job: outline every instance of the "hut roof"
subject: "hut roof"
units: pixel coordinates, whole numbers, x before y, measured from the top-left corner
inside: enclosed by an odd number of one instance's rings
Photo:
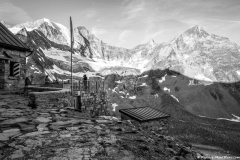
[[[120,108],[119,112],[128,116],[140,122],[144,122],[149,121],[157,120],[169,117],[170,115],[167,114],[156,109],[149,107],[140,107],[138,108],[121,109]]]
[[[16,36],[7,28],[0,22],[0,45],[1,47],[15,50],[24,51],[32,52],[32,50],[25,44]]]

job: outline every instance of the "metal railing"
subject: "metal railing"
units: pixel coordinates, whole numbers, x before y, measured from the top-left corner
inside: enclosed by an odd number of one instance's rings
[[[64,84],[62,83],[49,83],[47,84],[31,84],[31,86],[40,87],[45,87],[58,88],[64,88]]]
[[[74,82],[73,85],[73,91],[82,91],[90,93],[97,93],[101,91],[104,91],[104,81],[88,80],[86,81],[82,81]],[[32,84],[32,86],[41,87],[45,87],[60,88],[71,89],[71,83],[66,83],[58,82],[60,83],[56,83],[40,84]]]
[[[73,83],[73,91],[83,91],[91,93],[96,93],[102,91],[104,91],[104,82],[102,81],[86,80],[88,81],[80,81],[77,83]]]

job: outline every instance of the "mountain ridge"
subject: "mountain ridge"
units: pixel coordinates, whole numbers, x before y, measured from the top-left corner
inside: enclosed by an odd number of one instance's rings
[[[138,45],[130,49],[112,46],[100,40],[83,26],[74,27],[74,50],[75,54],[84,57],[77,60],[84,59],[88,67],[93,71],[98,71],[104,69],[118,67],[124,66],[124,71],[127,67],[131,68],[135,68],[141,71],[141,72],[152,69],[164,69],[168,68],[179,72],[189,77],[204,81],[221,82],[235,82],[240,80],[240,64],[237,62],[240,61],[240,48],[236,43],[230,42],[228,38],[213,34],[209,34],[200,26],[196,25],[166,43],[155,43],[153,39],[147,42],[148,43]],[[63,46],[69,46],[70,42],[70,34],[68,28],[58,23],[50,21],[51,20],[45,18],[33,22],[25,23],[13,26],[9,29],[16,33],[17,29],[26,28],[26,32],[31,32],[34,30],[38,30],[50,41]],[[60,49],[51,46],[46,50],[42,50],[46,56],[54,61],[54,57],[47,50],[51,50],[57,53],[62,53],[62,51],[69,52],[69,49]],[[63,54],[60,59],[64,58]],[[38,49],[37,45],[34,49]],[[90,63],[87,61],[95,61]],[[27,37],[25,33],[25,39]],[[83,63],[80,64],[84,66]]]

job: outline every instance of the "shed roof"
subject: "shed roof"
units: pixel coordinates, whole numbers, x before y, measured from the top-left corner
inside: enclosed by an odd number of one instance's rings
[[[149,107],[140,107],[138,108],[121,109],[120,108],[119,112],[128,116],[140,122],[152,121],[155,120],[166,118],[170,116],[170,115],[167,114],[156,109]]]
[[[14,49],[12,50],[27,51],[32,52],[30,48],[26,45],[16,36],[0,22],[0,46],[5,48]]]

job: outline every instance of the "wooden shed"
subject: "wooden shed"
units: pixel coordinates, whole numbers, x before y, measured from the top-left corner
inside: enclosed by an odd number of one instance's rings
[[[26,73],[26,57],[33,52],[33,51],[16,36],[1,23],[0,24],[0,91],[3,90],[8,90],[6,91],[13,90],[17,90],[22,87],[24,86],[24,82]]]

